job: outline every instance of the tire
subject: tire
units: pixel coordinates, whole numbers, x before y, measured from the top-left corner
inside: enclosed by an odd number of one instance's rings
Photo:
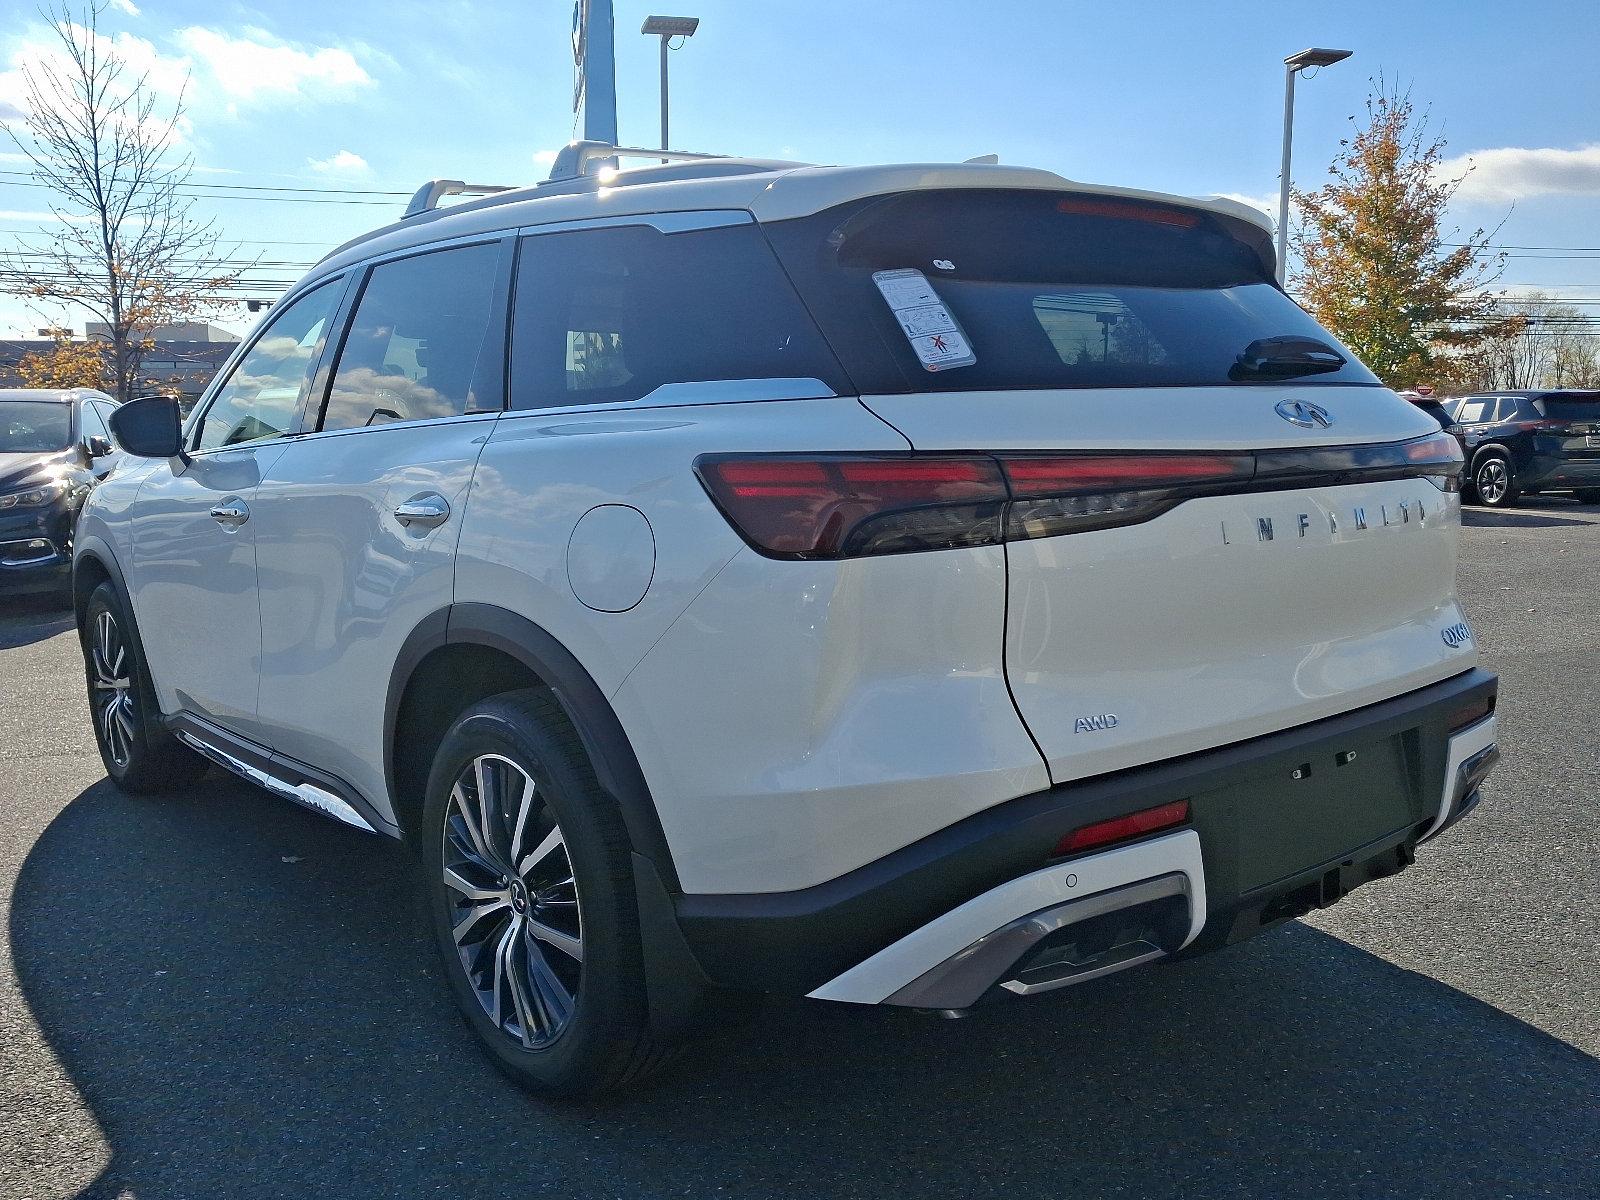
[[[1577,501],[1582,504],[1589,505],[1600,505],[1600,488],[1577,489],[1574,494]]]
[[[518,1084],[547,1099],[597,1096],[656,1069],[671,1052],[650,1034],[630,843],[619,812],[601,789],[577,735],[548,691],[534,689],[501,694],[471,706],[451,725],[436,754],[425,796],[421,859],[430,926],[456,1006],[491,1061]],[[481,800],[489,795],[487,823]]]
[[[90,595],[80,633],[88,697],[97,746],[108,776],[121,789],[132,794],[156,794],[182,790],[194,784],[207,772],[207,760],[177,741],[163,726],[148,668],[133,634],[133,622],[111,582],[102,582]]]
[[[1502,452],[1491,451],[1480,455],[1473,469],[1473,490],[1478,504],[1493,508],[1503,508],[1512,505],[1519,499],[1521,492],[1516,483],[1514,470],[1510,461]]]

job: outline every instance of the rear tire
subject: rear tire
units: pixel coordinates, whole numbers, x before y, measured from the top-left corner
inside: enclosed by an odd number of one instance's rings
[[[472,706],[456,720],[440,743],[425,793],[421,859],[431,927],[453,998],[490,1061],[521,1086],[548,1098],[589,1097],[614,1088],[657,1068],[670,1053],[650,1033],[630,842],[619,812],[600,787],[577,735],[548,691],[532,689],[497,695]]]
[[[1576,489],[1575,497],[1579,503],[1587,505],[1600,505],[1600,488]]]
[[[1516,483],[1514,470],[1508,456],[1498,451],[1489,451],[1480,456],[1473,470],[1473,490],[1478,504],[1493,508],[1502,508],[1512,505],[1520,498],[1521,492]]]
[[[175,739],[163,726],[148,668],[141,654],[131,618],[111,582],[103,582],[90,594],[80,632],[88,696],[97,745],[108,776],[122,790],[136,794],[171,793],[192,786],[207,772],[207,761]]]

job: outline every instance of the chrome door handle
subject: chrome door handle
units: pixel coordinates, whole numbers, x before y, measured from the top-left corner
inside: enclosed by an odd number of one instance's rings
[[[226,501],[210,509],[210,515],[221,524],[232,527],[236,527],[243,524],[249,519],[250,513],[248,507],[241,501],[236,499]]]
[[[450,515],[450,506],[443,497],[436,495],[422,495],[406,501],[396,506],[394,513],[396,520],[404,527],[433,528],[444,523]]]

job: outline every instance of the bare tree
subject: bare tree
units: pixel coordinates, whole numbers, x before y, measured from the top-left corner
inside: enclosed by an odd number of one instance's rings
[[[1460,361],[1459,384],[1469,390],[1593,387],[1600,383],[1600,339],[1580,311],[1539,291],[1497,298],[1494,303],[1494,333]]]
[[[216,293],[237,281],[239,271],[219,272],[218,235],[210,223],[192,217],[192,200],[181,192],[193,169],[193,159],[174,150],[185,108],[183,90],[166,105],[147,75],[132,76],[126,60],[99,31],[100,3],[76,15],[67,7],[45,13],[61,50],[22,67],[26,110],[23,118],[7,125],[7,134],[29,161],[34,182],[51,191],[52,229],[0,258],[5,288],[41,305],[73,305],[85,309],[109,328],[108,376],[120,399],[132,396],[142,358],[152,344],[148,332],[161,324],[209,313]]]

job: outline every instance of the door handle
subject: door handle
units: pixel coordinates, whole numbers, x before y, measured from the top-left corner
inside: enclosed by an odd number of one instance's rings
[[[250,514],[249,510],[242,500],[233,499],[222,502],[210,509],[210,515],[222,525],[230,527],[237,527],[248,521]]]
[[[427,494],[411,498],[395,507],[394,516],[403,527],[430,529],[443,524],[451,514],[450,506],[444,498],[435,494]]]

